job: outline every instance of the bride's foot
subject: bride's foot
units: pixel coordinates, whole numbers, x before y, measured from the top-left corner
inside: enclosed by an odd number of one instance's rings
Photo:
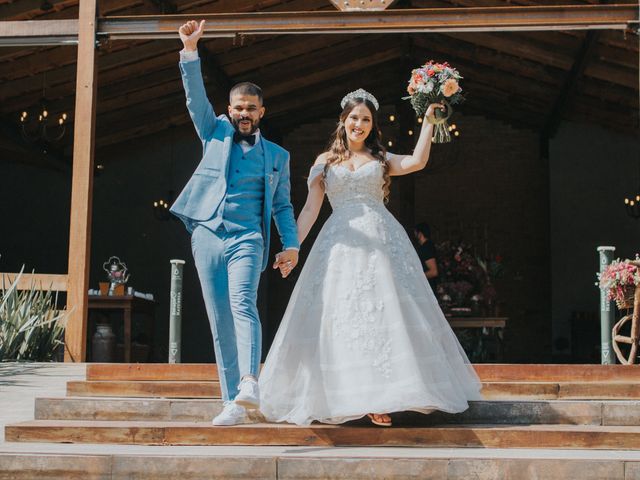
[[[373,424],[380,426],[386,427],[390,427],[392,426],[392,422],[390,416],[386,414],[367,414],[367,415]]]

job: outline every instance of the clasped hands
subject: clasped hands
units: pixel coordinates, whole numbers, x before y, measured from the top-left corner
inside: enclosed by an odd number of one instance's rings
[[[275,261],[273,265],[273,269],[280,269],[280,272],[283,278],[287,277],[295,267],[298,262],[298,251],[294,249],[288,249],[276,254]]]

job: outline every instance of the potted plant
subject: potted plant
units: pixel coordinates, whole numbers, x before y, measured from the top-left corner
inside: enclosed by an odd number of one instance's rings
[[[57,293],[37,285],[33,282],[28,290],[21,290],[17,288],[19,280],[23,273],[24,266],[11,284],[7,278],[2,278],[2,284],[0,290],[0,361],[12,360],[49,361],[57,359],[64,346],[63,337],[68,312],[57,309]]]

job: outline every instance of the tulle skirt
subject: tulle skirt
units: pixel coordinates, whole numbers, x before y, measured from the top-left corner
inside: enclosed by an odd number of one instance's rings
[[[403,228],[381,203],[372,202],[338,207],[324,225],[305,263],[260,376],[261,411],[269,421],[307,425],[314,421],[335,424],[362,417],[368,413],[388,413],[408,410],[426,413],[436,410],[455,413],[468,409],[468,400],[480,398],[480,381],[442,312],[422,270],[419,258]]]

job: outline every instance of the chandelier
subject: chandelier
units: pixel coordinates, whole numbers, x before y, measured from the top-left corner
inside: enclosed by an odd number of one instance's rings
[[[625,207],[627,214],[633,218],[640,219],[640,185],[636,194],[629,197],[625,197],[624,201]],[[640,161],[638,164],[639,184],[640,182]]]
[[[167,193],[166,198],[167,199],[163,198],[153,201],[153,210],[154,216],[157,220],[166,221],[172,218],[176,218],[170,213],[169,209],[174,199],[174,191],[170,189]]]
[[[640,188],[635,196],[636,197],[628,198],[624,199],[625,208],[628,215],[636,219],[640,219]]]
[[[33,106],[21,112],[20,117],[20,124],[22,136],[28,141],[32,143],[50,144],[61,140],[66,131],[66,123],[68,116],[65,111],[56,116],[52,115],[49,106],[49,102],[46,97],[46,75],[43,75],[43,83],[42,96],[39,102]]]
[[[175,129],[175,125],[170,125],[168,137],[169,141],[168,170],[166,177],[169,181],[170,186],[161,197],[152,201],[153,214],[156,219],[161,221],[176,220],[178,219],[170,213],[169,209],[173,203],[174,199],[174,191],[171,187],[173,176],[174,157]]]

